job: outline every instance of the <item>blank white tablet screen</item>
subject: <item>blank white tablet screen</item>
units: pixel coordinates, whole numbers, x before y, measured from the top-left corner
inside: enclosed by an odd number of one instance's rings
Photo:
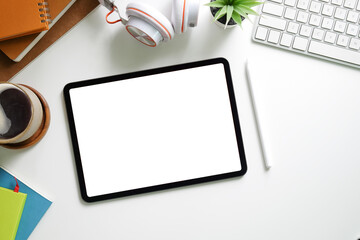
[[[211,65],[104,83],[71,89],[70,94],[87,194],[89,197],[175,182],[242,170],[241,165],[223,63]]]

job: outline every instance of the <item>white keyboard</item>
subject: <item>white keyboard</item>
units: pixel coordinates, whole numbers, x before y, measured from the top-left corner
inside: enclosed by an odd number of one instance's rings
[[[254,26],[253,37],[254,41],[313,56],[360,68],[360,0],[271,0],[265,2],[260,8],[259,16],[256,21]]]

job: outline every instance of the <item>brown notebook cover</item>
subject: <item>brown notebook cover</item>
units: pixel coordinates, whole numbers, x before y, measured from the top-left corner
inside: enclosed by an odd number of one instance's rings
[[[47,13],[48,9],[47,4],[44,0],[20,0],[12,1],[0,0],[0,41],[13,38],[40,32],[48,29],[48,15]]]
[[[25,56],[28,51],[30,51],[33,46],[35,46],[38,41],[45,35],[47,31],[45,31],[36,34],[32,34],[29,36],[18,37],[16,38],[0,42],[0,50],[4,53],[11,59],[17,62],[23,58],[19,56]],[[51,9],[49,13],[51,14],[52,23],[48,25],[50,29],[56,22],[66,11],[72,5],[75,0],[47,0],[49,9]]]
[[[44,36],[30,51],[20,62],[14,62],[5,55],[4,53],[0,52],[0,82],[5,82],[9,80],[16,74],[45,50],[59,38],[74,26],[81,20],[89,14],[99,3],[97,0],[77,0],[72,6],[59,20]]]

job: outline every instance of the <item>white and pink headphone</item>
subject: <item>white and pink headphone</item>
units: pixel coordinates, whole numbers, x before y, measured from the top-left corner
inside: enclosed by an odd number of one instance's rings
[[[185,33],[188,27],[197,27],[199,8],[199,0],[173,0],[172,7],[171,21],[159,11],[151,6],[141,3],[129,3],[126,8],[127,20],[121,17],[117,8],[112,0],[98,0],[101,4],[110,10],[106,17],[107,22],[112,24],[120,21],[124,24],[127,31],[136,39],[140,42],[148,46],[153,47],[157,46],[161,42],[165,42],[174,38],[175,34]],[[119,14],[120,19],[112,22],[108,20],[108,16],[115,11]]]

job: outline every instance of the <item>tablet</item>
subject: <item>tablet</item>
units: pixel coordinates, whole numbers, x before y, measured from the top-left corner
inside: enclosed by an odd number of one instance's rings
[[[200,183],[244,175],[247,169],[242,138],[230,70],[229,63],[223,58],[218,58],[102,78],[71,83],[64,86],[64,95],[81,195],[85,201],[90,202]]]

